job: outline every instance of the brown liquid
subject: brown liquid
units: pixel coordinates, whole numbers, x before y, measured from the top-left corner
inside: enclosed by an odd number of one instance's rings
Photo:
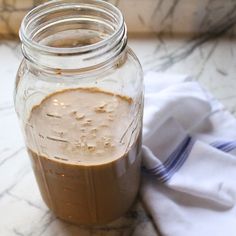
[[[139,150],[141,143],[140,127],[135,129],[135,124],[130,119],[132,100],[128,98],[101,91],[97,89],[74,89],[72,90],[66,90],[52,94],[46,98],[37,106],[32,109],[26,128],[26,133],[28,152],[31,158],[34,171],[42,196],[49,208],[53,210],[56,215],[65,220],[80,224],[103,224],[113,220],[119,217],[127,211],[134,201],[138,190],[140,175],[140,159]]]

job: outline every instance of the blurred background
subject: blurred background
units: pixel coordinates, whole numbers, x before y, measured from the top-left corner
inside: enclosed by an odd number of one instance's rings
[[[122,11],[125,17],[129,32],[133,34],[145,34],[155,33],[163,35],[194,35],[208,32],[217,33],[222,30],[226,30],[234,24],[236,20],[236,1],[232,0],[144,0],[108,0],[112,3],[119,7]],[[0,0],[0,31],[1,37],[10,38],[17,36],[21,20],[26,13],[28,11],[41,3],[46,2],[45,0]],[[235,27],[233,27],[231,33],[235,33]]]

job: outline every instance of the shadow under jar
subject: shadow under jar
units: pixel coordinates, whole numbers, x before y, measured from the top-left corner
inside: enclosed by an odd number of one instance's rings
[[[127,45],[127,36],[126,27],[121,12],[115,7],[107,2],[91,0],[68,0],[66,1],[53,1],[39,6],[27,14],[23,20],[20,31],[20,35],[24,57],[17,74],[15,89],[15,107],[24,135],[26,144],[36,178],[42,197],[49,208],[60,218],[70,222],[85,225],[97,225],[107,223],[121,216],[129,209],[136,198],[140,180],[142,114],[143,108],[143,76],[141,67],[135,55]]]

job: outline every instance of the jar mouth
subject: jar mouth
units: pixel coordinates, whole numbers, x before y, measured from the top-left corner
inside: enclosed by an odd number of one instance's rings
[[[104,47],[110,42],[119,38],[122,33],[124,26],[124,21],[123,16],[119,9],[109,3],[104,1],[94,0],[54,0],[40,5],[29,12],[23,19],[20,30],[19,35],[23,45],[45,53],[66,54],[73,54],[86,52]],[[103,37],[96,41],[91,43],[75,45],[77,44],[64,46],[51,45],[41,39],[47,34],[44,32],[51,31],[53,34],[53,28],[57,27],[59,31],[66,28],[65,24],[67,24],[68,29],[76,26],[76,24],[81,27],[85,27],[90,24],[96,28],[95,23],[103,32]]]

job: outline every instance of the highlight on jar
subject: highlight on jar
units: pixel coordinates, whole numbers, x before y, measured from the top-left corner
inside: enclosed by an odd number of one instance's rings
[[[117,219],[127,213],[136,200],[140,183],[143,104],[143,75],[141,66],[136,56],[127,44],[127,29],[121,11],[113,5],[105,1],[87,0],[61,0],[47,2],[31,10],[23,19],[20,30],[20,37],[22,44],[22,52],[24,57],[18,70],[15,88],[15,107],[20,123],[36,180],[42,197],[48,208],[59,218],[80,225],[102,225]]]

